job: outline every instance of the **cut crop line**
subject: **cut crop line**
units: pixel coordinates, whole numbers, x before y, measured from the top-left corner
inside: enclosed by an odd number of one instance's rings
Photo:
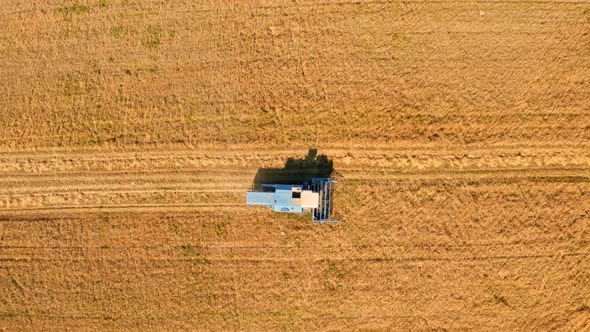
[[[177,181],[186,180],[194,180],[198,181],[224,179],[230,180],[252,178],[257,169],[233,171],[227,170],[222,168],[217,168],[194,170],[185,168],[181,170],[159,170],[145,169],[134,171],[103,171],[99,170],[89,171],[47,171],[47,173],[32,173],[20,172],[0,173],[0,182],[15,182],[22,181],[30,182],[60,180],[66,178],[71,181],[73,180],[94,182],[101,178],[101,180],[122,178],[127,181],[130,179],[141,180],[170,178]],[[182,175],[184,177],[179,179],[178,175]],[[203,176],[209,174],[209,176]]]
[[[214,203],[210,204],[139,204],[117,205],[87,205],[65,206],[59,206],[16,208],[8,208],[0,209],[0,213],[5,212],[47,211],[74,210],[99,210],[103,211],[113,209],[166,209],[189,208],[199,208],[240,207],[245,208],[245,204],[229,203],[225,204]]]
[[[574,252],[570,253],[564,253],[533,255],[505,255],[489,256],[447,257],[403,257],[399,258],[387,257],[372,257],[350,258],[344,258],[329,256],[312,259],[314,263],[324,262],[328,259],[334,262],[357,262],[380,263],[393,263],[397,264],[402,263],[427,262],[458,262],[481,261],[508,260],[556,259],[567,257],[583,257],[590,256],[590,252]],[[129,257],[112,258],[99,257],[94,259],[86,258],[73,257],[57,259],[49,258],[21,257],[14,257],[8,258],[0,257],[0,262],[75,262],[82,261],[86,262],[95,260],[103,262],[107,261],[114,262],[126,261]],[[221,263],[231,263],[233,264],[243,262],[257,263],[270,262],[268,263],[309,261],[309,257],[295,258],[222,258],[206,257],[206,260],[210,263],[216,262]],[[158,262],[190,262],[194,260],[190,258],[176,258],[166,257],[160,258],[146,257],[145,261]]]
[[[58,147],[48,148],[45,152],[41,148],[36,151],[31,151],[30,148],[14,149],[7,151],[0,151],[0,161],[6,159],[25,158],[29,160],[35,160],[68,156],[77,161],[81,155],[91,157],[85,160],[107,161],[117,157],[121,160],[133,160],[138,158],[147,159],[165,159],[180,155],[186,157],[206,159],[221,157],[233,157],[243,155],[258,159],[262,157],[281,156],[293,154],[304,154],[309,148],[304,146],[289,149],[279,148],[267,148],[262,154],[257,146],[248,144],[230,145],[221,153],[218,147],[206,145],[190,147],[186,145],[174,145],[170,144],[159,148],[140,149],[132,146],[124,147],[113,146],[113,151],[105,152],[103,147],[90,147],[78,148],[73,151],[71,147],[63,148]],[[378,153],[398,151],[403,152],[411,151],[417,153],[427,152],[445,154],[450,154],[454,152],[501,151],[511,151],[525,149],[529,152],[536,150],[552,150],[556,152],[569,151],[579,151],[587,154],[590,144],[579,143],[573,143],[569,141],[553,141],[549,142],[525,143],[519,142],[498,144],[474,145],[464,146],[460,148],[451,146],[441,152],[440,145],[429,143],[395,144],[377,144],[368,149],[365,144],[329,145],[324,146],[322,151],[339,151],[343,152],[358,151]],[[96,157],[98,151],[102,157]],[[200,153],[194,153],[196,148]]]
[[[497,247],[501,249],[507,246],[520,246],[527,247],[534,244],[555,244],[556,238],[538,239],[525,241],[519,240],[512,242],[502,242],[502,241],[482,243],[448,244],[414,243],[391,245],[378,245],[379,249],[385,248],[396,249],[449,249],[453,250],[464,249],[470,249],[480,247]],[[131,249],[152,249],[165,250],[179,248],[180,244],[173,244],[167,239],[163,238],[157,240],[167,243],[164,245],[111,245],[107,247],[99,246],[78,246],[72,245],[46,246],[6,245],[0,245],[0,249],[12,250],[23,249],[56,250],[108,250]],[[222,252],[228,250],[242,251],[257,250],[291,250],[296,249],[303,250],[300,246],[294,245],[257,245],[223,244],[201,244],[199,248],[213,251],[218,250]],[[304,250],[313,249],[323,250],[321,252],[340,252],[342,248],[361,249],[358,245],[352,244],[341,244],[336,247],[328,245],[319,245],[309,246]],[[590,244],[590,240],[577,240],[570,242],[560,242],[560,244],[564,244],[580,246]]]
[[[245,185],[243,186],[234,186],[234,188],[218,189],[208,189],[196,187],[192,188],[170,187],[155,187],[150,188],[145,186],[128,187],[112,185],[110,186],[98,186],[94,187],[88,186],[84,187],[74,186],[50,187],[24,187],[0,190],[0,195],[27,196],[32,196],[46,194],[80,194],[84,195],[117,193],[115,194],[127,193],[131,194],[172,193],[244,193],[249,187]]]

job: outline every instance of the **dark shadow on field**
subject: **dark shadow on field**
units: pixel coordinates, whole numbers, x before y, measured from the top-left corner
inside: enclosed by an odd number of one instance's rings
[[[289,157],[283,168],[259,168],[253,182],[253,186],[255,190],[261,190],[261,184],[302,184],[307,181],[311,182],[311,178],[324,178],[331,177],[333,170],[333,160],[324,155],[317,155],[317,149],[310,149],[305,157],[300,159]]]

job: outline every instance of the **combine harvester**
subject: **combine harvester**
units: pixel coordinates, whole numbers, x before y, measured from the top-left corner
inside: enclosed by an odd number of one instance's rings
[[[311,213],[313,222],[339,222],[331,219],[332,209],[333,185],[336,181],[329,178],[313,178],[311,182],[307,181],[302,184],[261,184],[261,191],[249,191],[247,194],[247,205],[261,205],[272,209],[277,212],[298,213]]]

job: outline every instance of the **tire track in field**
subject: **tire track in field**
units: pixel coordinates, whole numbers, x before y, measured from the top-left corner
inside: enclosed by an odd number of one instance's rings
[[[380,257],[361,257],[351,258],[331,257],[330,261],[340,262],[344,261],[351,262],[381,263],[384,264],[388,263],[401,264],[424,262],[458,262],[481,261],[508,260],[522,260],[551,259],[567,257],[586,257],[590,256],[590,252],[567,252],[569,253],[547,254],[511,255],[492,255],[457,257],[435,257],[431,256],[388,258]],[[269,257],[263,258],[247,258],[243,257],[235,258],[210,258],[207,260],[216,263],[254,263],[297,262],[301,259],[287,257],[273,258]],[[0,257],[0,263],[9,262],[24,262],[28,263],[37,262],[58,262],[63,261],[63,257],[57,257],[53,258],[9,257],[6,258]],[[179,258],[173,259],[169,257],[164,257],[160,258],[143,258],[151,262],[159,262],[163,261],[170,262],[186,262],[191,261],[191,258]],[[121,257],[115,258],[109,255],[109,258],[101,257],[95,260],[105,262],[110,262],[125,261],[127,257]],[[81,258],[75,254],[67,259],[70,261],[88,261],[88,258]],[[311,261],[322,262],[326,260],[322,256]]]

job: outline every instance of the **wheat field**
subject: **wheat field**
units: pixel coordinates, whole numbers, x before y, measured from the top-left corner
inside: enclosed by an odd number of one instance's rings
[[[123,0],[67,1],[10,0],[0,8],[0,331],[134,330],[259,331],[367,330],[408,331],[590,331],[590,2],[582,0],[420,1],[359,0],[199,1]],[[278,214],[263,208],[245,207],[245,195],[260,167],[281,167],[289,157],[301,158],[312,148],[334,160],[336,184],[334,208],[340,224],[314,224],[307,215]]]

